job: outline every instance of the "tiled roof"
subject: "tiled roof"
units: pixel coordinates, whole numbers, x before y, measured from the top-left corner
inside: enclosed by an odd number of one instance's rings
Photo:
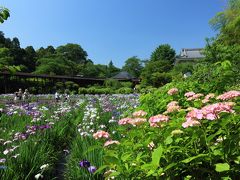
[[[133,79],[134,77],[132,75],[125,71],[124,71],[122,72],[121,72],[111,78],[115,79]]]
[[[199,48],[191,49],[183,48],[180,54],[180,58],[193,59],[202,58],[206,57],[202,54],[203,49]]]

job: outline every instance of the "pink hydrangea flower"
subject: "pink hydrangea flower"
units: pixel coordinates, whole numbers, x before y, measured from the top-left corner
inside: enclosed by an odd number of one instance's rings
[[[201,109],[194,109],[189,112],[188,113],[186,116],[186,122],[185,122],[181,125],[186,128],[186,127],[190,127],[195,125],[199,125],[200,122],[197,120],[205,119],[210,120],[214,120],[219,118],[219,115],[221,112],[234,113],[234,111],[232,108],[234,104],[233,102],[225,102],[223,103],[217,103],[205,106]]]
[[[112,144],[120,144],[119,141],[113,140],[109,140],[104,143],[104,147],[106,147]]]
[[[155,116],[150,117],[149,122],[151,127],[158,127],[162,124],[160,123],[167,122],[169,121],[169,116],[164,115],[160,114]]]
[[[146,119],[144,118],[136,118],[132,119],[130,122],[129,120],[129,124],[131,124],[135,126],[141,125],[142,124],[146,122]]]
[[[143,117],[148,113],[144,112],[146,111],[141,110],[137,111],[133,113],[133,117]]]
[[[109,133],[102,130],[101,130],[97,131],[97,132],[93,134],[93,137],[96,139],[105,138],[109,138],[110,134],[109,136]]]
[[[184,94],[185,97],[189,97],[188,98],[193,96],[194,95],[196,94],[192,91],[190,92],[188,92]]]
[[[177,88],[173,88],[171,89],[167,92],[169,95],[173,95],[177,93],[178,93],[178,89]]]
[[[118,121],[119,126],[120,125],[124,125],[129,124],[129,122],[133,119],[131,118],[127,118],[129,117],[125,118],[124,118]]]
[[[180,106],[179,106],[177,101],[174,101],[170,102],[167,106],[167,112],[165,113],[171,113],[172,112],[179,111],[181,109]]]
[[[225,100],[229,100],[234,98],[240,96],[240,91],[229,91],[223,94],[218,96],[216,99]]]
[[[187,101],[198,100],[199,100],[200,97],[205,96],[203,94],[199,93],[197,94],[195,94],[189,97],[188,97]]]
[[[206,103],[210,101],[210,99],[215,97],[215,94],[211,93],[207,95],[206,95],[204,99],[203,98],[202,103]]]
[[[200,122],[196,120],[189,120],[185,122],[181,125],[185,128],[192,127],[192,126],[196,126],[200,125]]]

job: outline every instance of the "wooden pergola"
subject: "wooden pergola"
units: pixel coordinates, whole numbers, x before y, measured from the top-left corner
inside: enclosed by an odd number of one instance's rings
[[[8,72],[4,71],[6,72],[0,72],[0,93],[7,93],[16,91],[20,88],[29,88],[32,86],[37,86],[37,87],[42,89],[44,93],[53,93],[54,91],[53,87],[54,87],[57,82],[61,82],[63,83],[69,81],[71,81],[77,84],[81,87],[86,87],[90,85],[96,85],[94,84],[103,85],[105,79],[101,78],[90,78],[74,76],[51,75],[40,74],[36,74],[19,72],[13,73]],[[135,79],[133,80],[127,80],[127,81],[132,81],[136,85],[139,81]],[[126,81],[126,80],[127,79],[118,79],[121,81]]]

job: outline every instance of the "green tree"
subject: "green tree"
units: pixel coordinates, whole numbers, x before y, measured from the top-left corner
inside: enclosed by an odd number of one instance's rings
[[[56,52],[61,55],[62,55],[67,59],[76,63],[84,64],[88,62],[87,60],[87,56],[88,56],[86,51],[84,50],[83,49],[80,45],[76,44],[73,44],[70,43],[66,44],[67,45],[57,47]]]
[[[143,68],[141,61],[138,57],[137,59],[137,56],[134,56],[129,58],[125,61],[125,65],[122,68],[122,70],[126,71],[132,75],[137,78],[139,77]]]
[[[98,64],[94,66],[96,67],[98,73],[97,76],[99,78],[106,78],[107,76],[107,67],[108,69],[107,65]]]
[[[27,66],[29,72],[33,72],[35,69],[36,64],[37,56],[36,52],[32,46],[27,46],[25,49],[24,61],[24,65]]]
[[[113,60],[111,60],[108,65],[107,72],[107,77],[109,77],[109,78],[113,76],[119,72],[120,72],[120,69],[114,66],[113,62],[111,61]]]
[[[13,61],[14,63],[13,58],[12,56],[11,58],[11,54],[9,49],[7,48],[0,48],[0,64],[3,65],[13,65]]]
[[[98,71],[93,63],[89,62],[87,63],[82,65],[80,71],[81,75],[82,73],[84,77],[97,77],[98,73]]]
[[[73,62],[68,60],[63,57],[57,56],[53,57],[48,57],[42,58],[37,60],[36,64],[39,64],[37,65],[35,73],[38,74],[43,74],[60,75],[67,75],[71,76],[77,74],[77,67],[76,63]]]
[[[150,61],[148,62],[147,62],[141,74],[141,84],[144,86],[152,86],[157,87],[161,86],[170,81],[167,81],[162,77],[167,74],[165,72],[167,66],[162,64],[165,61]],[[169,80],[169,77],[166,77],[167,80]],[[164,79],[164,81],[162,82],[160,81]],[[170,70],[170,66],[169,69],[167,70]]]
[[[145,62],[145,66],[141,74],[141,80],[142,78],[141,84],[144,86],[150,85],[151,86],[158,87],[165,84],[166,83],[171,81],[171,78],[169,78],[169,74],[166,72],[168,72],[173,68],[173,64],[175,59],[175,54],[176,56],[175,50],[172,49],[170,45],[166,44],[165,44],[158,46],[155,50],[151,55],[150,61]]]
[[[218,13],[215,17],[210,20],[210,24],[212,27],[214,29],[220,32],[217,38],[222,44],[229,45],[240,44],[240,0],[229,0],[225,9],[224,10],[224,11]]]
[[[170,63],[168,64],[173,64],[175,59],[175,54],[176,56],[175,50],[171,48],[171,46],[167,44],[163,44],[163,45],[158,46],[155,50],[151,55],[150,61],[166,61]]]
[[[49,46],[46,48],[42,48],[44,47],[39,48],[36,52],[38,59],[46,57],[51,57],[56,55],[56,51],[54,47],[53,46]],[[59,54],[59,56],[62,56],[62,54]]]

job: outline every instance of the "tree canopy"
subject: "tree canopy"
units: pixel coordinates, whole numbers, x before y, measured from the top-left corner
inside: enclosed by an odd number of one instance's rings
[[[125,61],[124,67],[123,65],[122,70],[126,71],[136,78],[139,77],[143,68],[141,60],[138,58],[136,57],[138,56],[134,56],[129,58]]]
[[[149,85],[153,86],[158,87],[165,84],[165,83],[170,82],[171,78],[169,78],[167,72],[168,72],[173,68],[173,64],[175,59],[175,54],[176,56],[175,50],[171,48],[171,46],[167,44],[164,44],[159,46],[152,52],[150,60],[146,62],[141,74],[142,84],[145,85]]]

